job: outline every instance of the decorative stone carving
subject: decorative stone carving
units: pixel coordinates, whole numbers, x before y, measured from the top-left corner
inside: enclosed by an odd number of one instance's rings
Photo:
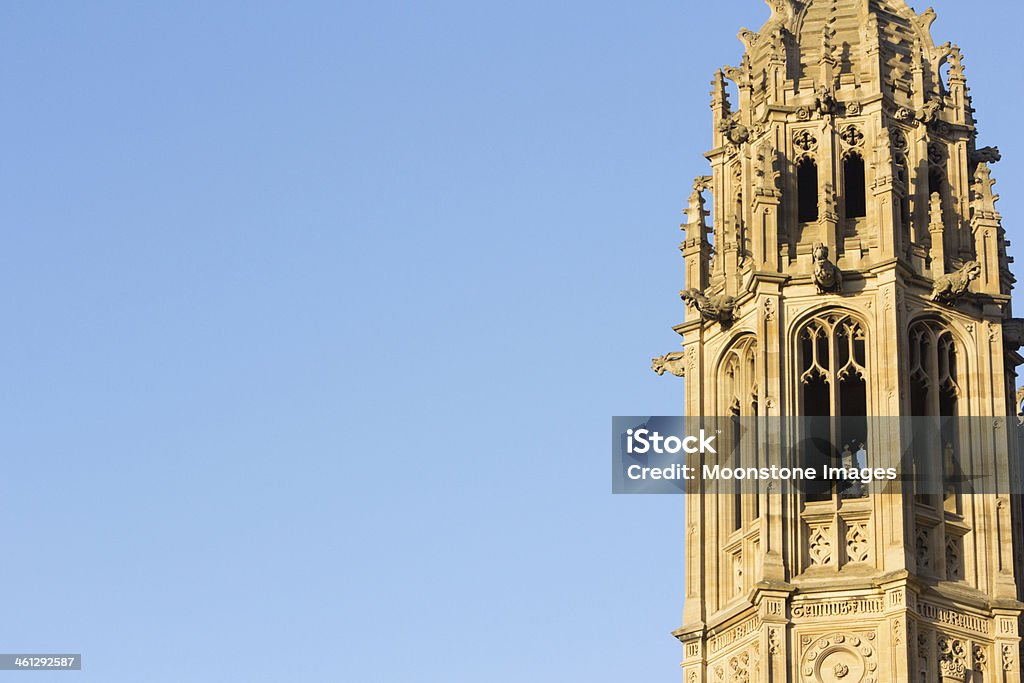
[[[942,676],[963,678],[966,672],[966,649],[962,640],[946,636],[938,638],[939,666]]]
[[[827,524],[811,525],[810,533],[808,540],[808,550],[812,565],[821,566],[830,565],[833,561],[833,551],[831,537],[831,525]]]
[[[843,130],[841,134],[841,139],[848,145],[852,147],[857,147],[861,146],[864,140],[864,135],[855,125],[848,125]]]
[[[908,150],[909,144],[906,135],[903,131],[897,128],[893,128],[890,132],[891,145],[893,150],[900,153],[904,153]]]
[[[933,566],[930,537],[930,530],[919,528],[916,533],[915,540],[915,545],[918,571],[925,571],[931,573]]]
[[[981,644],[975,643],[972,650],[973,668],[976,671],[984,673],[987,669],[988,665],[988,659],[987,648]]]
[[[816,243],[813,248],[813,258],[814,262],[812,274],[813,279],[820,293],[834,293],[840,291],[842,287],[842,274],[838,267],[829,260],[829,248],[821,243]]]
[[[922,628],[918,635],[917,641],[918,663],[918,673],[920,682],[928,680],[929,668],[929,633],[927,629]]]
[[[690,288],[679,292],[682,300],[699,311],[703,320],[711,322],[718,322],[726,327],[734,321],[735,301],[734,297],[726,295],[715,295],[708,297],[698,290]]]
[[[858,683],[877,683],[878,665],[875,650],[872,644],[874,634],[854,634],[838,632],[818,638],[806,649],[801,658],[801,672],[805,678],[800,680],[810,680],[823,683],[834,683],[850,681]]]
[[[748,683],[750,679],[749,667],[750,663],[750,656],[748,652],[743,652],[738,655],[731,657],[728,662],[731,672],[730,681],[738,683]]]
[[[970,261],[963,265],[959,270],[954,273],[941,276],[935,280],[931,297],[932,301],[949,305],[955,304],[968,290],[971,282],[979,277],[981,273],[981,265],[976,261]]]
[[[795,603],[792,608],[793,619],[818,619],[826,617],[848,616],[864,614],[879,614],[883,609],[882,601],[877,598],[852,598],[844,600],[819,600],[814,602],[800,603]]]
[[[675,352],[652,359],[651,369],[661,377],[667,372],[678,377],[685,377],[685,352]]]
[[[894,113],[894,118],[899,121],[906,123],[909,123],[916,120],[914,113],[909,109],[905,107],[897,107]]]
[[[931,232],[942,232],[944,227],[942,202],[940,193],[936,192],[931,194],[929,208],[929,228]]]
[[[734,120],[728,120],[722,122],[719,126],[719,132],[722,132],[731,143],[735,145],[740,145],[746,142],[750,137],[750,132],[748,128]]]
[[[951,536],[946,538],[946,549],[945,558],[947,579],[953,581],[958,581],[963,579],[963,568],[962,555],[963,557],[962,538]]]
[[[972,164],[985,163],[995,163],[1001,161],[1001,153],[998,147],[992,146],[985,146],[970,153],[970,161]]]
[[[817,139],[810,130],[805,129],[797,132],[794,136],[794,144],[796,148],[805,152],[809,152],[817,148]]]
[[[868,562],[870,555],[870,538],[866,522],[852,522],[848,528],[846,540],[847,544],[847,557],[850,562]]]
[[[774,149],[767,143],[760,146],[757,155],[757,165],[755,173],[759,181],[757,190],[759,194],[766,195],[776,194],[780,174],[776,167],[776,161],[777,155]]]
[[[939,112],[941,111],[942,105],[939,100],[929,100],[920,111],[916,119],[922,123],[929,124],[937,121]]]
[[[821,115],[829,115],[835,113],[837,103],[833,92],[824,85],[820,85],[815,90],[815,108]]]

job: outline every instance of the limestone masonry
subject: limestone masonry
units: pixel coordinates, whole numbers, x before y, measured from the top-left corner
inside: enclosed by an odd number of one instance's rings
[[[654,360],[654,371],[685,377],[685,416],[807,416],[846,453],[872,454],[905,449],[900,429],[868,429],[867,416],[934,416],[936,467],[925,474],[944,478],[943,494],[914,492],[878,495],[837,485],[812,495],[783,487],[780,495],[738,493],[731,481],[687,480],[684,624],[674,633],[684,646],[683,683],[790,683],[1019,682],[1023,507],[1018,496],[970,493],[944,467],[955,458],[992,457],[1002,477],[1022,477],[1010,454],[1017,448],[1015,366],[1023,362],[1024,322],[1010,315],[1012,276],[990,167],[1001,158],[997,148],[979,146],[961,50],[948,42],[937,46],[930,35],[935,12],[917,13],[901,0],[770,0],[771,17],[759,31],[740,30],[745,53],[739,66],[720,69],[712,79],[710,173],[695,179],[681,248],[685,261],[683,349]],[[967,430],[956,417],[998,418],[995,430]],[[766,440],[780,448],[797,436],[782,429]],[[738,97],[730,103],[726,81],[734,82]],[[696,453],[687,462],[699,466],[706,455]]]

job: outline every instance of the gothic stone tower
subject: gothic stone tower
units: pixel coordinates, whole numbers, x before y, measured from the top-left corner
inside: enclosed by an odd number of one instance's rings
[[[740,30],[745,53],[739,66],[722,68],[712,80],[713,148],[706,155],[712,171],[696,179],[684,227],[686,321],[674,328],[684,338],[683,350],[655,360],[655,369],[686,377],[685,415],[786,416],[961,416],[1003,418],[1015,414],[1014,376],[1023,325],[1010,317],[1011,274],[990,171],[999,150],[979,145],[960,48],[932,40],[933,10],[918,14],[902,0],[769,0],[771,15],[761,31]],[[687,495],[685,622],[675,634],[683,645],[684,683],[825,681],[831,683],[1020,681],[1018,574],[1020,501],[1009,494],[809,496],[794,492],[784,495]],[[1005,476],[1015,476],[1005,443],[994,437],[987,445]],[[868,433],[869,449],[885,447],[884,439],[896,437]],[[690,493],[719,494],[714,482],[702,482]],[[736,85],[735,102],[728,97],[727,79]]]

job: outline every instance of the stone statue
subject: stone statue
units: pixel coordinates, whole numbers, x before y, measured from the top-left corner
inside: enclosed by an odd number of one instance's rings
[[[734,319],[735,298],[731,296],[724,295],[706,296],[698,290],[690,288],[680,292],[680,296],[683,301],[697,309],[700,313],[703,320],[713,322],[718,322],[726,326],[732,323]]]
[[[981,265],[976,261],[971,261],[966,263],[957,271],[951,274],[943,275],[935,280],[931,297],[932,301],[949,305],[956,303],[968,290],[971,282],[979,277],[981,273]]]
[[[814,281],[817,286],[819,293],[831,293],[840,292],[842,285],[842,273],[838,267],[829,260],[829,248],[821,243],[816,243],[813,248],[813,258],[814,262],[812,276]]]
[[[826,115],[835,113],[836,107],[836,100],[834,95],[828,87],[821,85],[816,88],[815,93],[815,107],[821,115]]]
[[[666,371],[675,376],[680,377],[685,377],[684,352],[674,352],[669,354],[652,359],[651,369],[659,376],[663,376]]]

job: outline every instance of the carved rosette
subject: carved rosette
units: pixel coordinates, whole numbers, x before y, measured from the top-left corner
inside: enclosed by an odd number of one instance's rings
[[[805,650],[801,658],[801,672],[806,679],[826,683],[877,683],[877,659],[873,642],[875,638],[875,633],[859,634],[852,634],[837,632],[820,637],[812,642]]]
[[[949,637],[940,637],[938,641],[940,673],[947,677],[963,678],[966,671],[966,650],[964,642],[960,639]]]

